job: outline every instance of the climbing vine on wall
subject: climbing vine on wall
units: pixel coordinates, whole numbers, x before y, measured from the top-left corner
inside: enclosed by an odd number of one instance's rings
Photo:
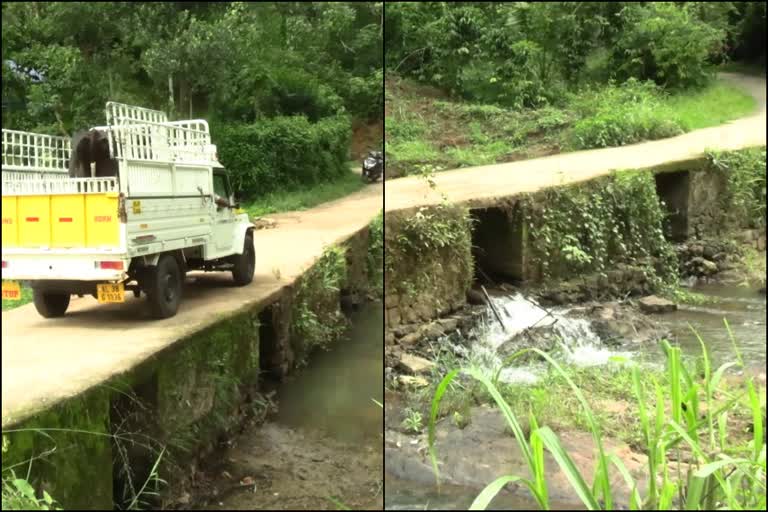
[[[325,250],[322,256],[300,279],[294,299],[294,312],[292,328],[292,339],[299,350],[297,364],[302,365],[311,351],[316,347],[326,348],[341,335],[347,323],[339,308],[339,292],[346,278],[346,248],[337,246],[331,246]]]
[[[727,182],[726,190],[721,199],[724,211],[728,212],[737,226],[757,228],[765,227],[766,203],[766,147],[762,147],[730,152],[714,152],[707,155],[714,169],[725,174]]]
[[[400,217],[386,224],[385,260],[387,280],[407,293],[425,289],[436,284],[432,282],[433,273],[428,262],[439,261],[438,255],[445,256],[442,261],[449,261],[458,267],[455,271],[465,279],[464,287],[468,288],[471,283],[473,272],[473,263],[471,251],[471,223],[468,208],[443,203],[439,205],[419,208],[416,213]]]
[[[662,224],[664,217],[662,206],[656,194],[654,177],[648,172],[621,172],[585,185],[556,188],[528,196],[524,201],[525,220],[529,231],[531,248],[544,278],[559,278],[596,272],[603,275],[616,264],[629,263],[643,267],[650,282],[656,286],[675,281],[677,265],[675,253],[670,243],[664,238]]]

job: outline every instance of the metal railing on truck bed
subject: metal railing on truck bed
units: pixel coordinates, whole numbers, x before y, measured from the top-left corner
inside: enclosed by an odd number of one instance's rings
[[[48,178],[60,179],[68,177],[68,169],[71,152],[71,143],[69,138],[12,130],[2,129],[2,169],[3,181]]]

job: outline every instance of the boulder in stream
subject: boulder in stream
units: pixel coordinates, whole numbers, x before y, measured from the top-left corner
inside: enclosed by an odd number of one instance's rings
[[[433,367],[435,366],[435,363],[421,357],[406,353],[400,355],[400,367],[408,373],[411,374],[417,374],[429,371]]]
[[[639,300],[640,309],[646,313],[665,313],[672,312],[677,310],[677,305],[673,302],[654,295],[644,297]]]

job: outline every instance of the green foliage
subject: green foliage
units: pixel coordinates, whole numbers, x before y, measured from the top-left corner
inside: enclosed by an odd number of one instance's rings
[[[416,212],[388,215],[385,227],[385,288],[396,293],[402,293],[411,297],[423,292],[429,294],[439,303],[444,299],[441,290],[445,288],[447,293],[454,293],[454,290],[468,289],[473,275],[473,260],[471,250],[471,220],[468,209],[443,202],[439,205],[419,208]],[[424,176],[429,182],[429,174]]]
[[[14,472],[10,470],[8,478],[3,477],[2,502],[2,510],[62,510],[55,502],[51,496],[44,490],[42,498],[38,498],[33,487],[26,479],[21,478],[17,478]]]
[[[401,426],[408,432],[417,434],[422,432],[423,427],[422,416],[420,412],[415,410],[410,409],[406,409],[405,416],[406,416],[402,422]]]
[[[763,72],[761,76],[765,76],[765,51],[766,29],[766,2],[735,2],[735,7],[738,14],[735,33],[732,37],[735,41],[733,53],[733,58],[762,64]]]
[[[380,118],[382,93],[382,3],[369,2],[337,4],[259,3],[226,2],[214,4],[111,4],[74,2],[39,4],[3,4],[3,96],[10,108],[3,110],[3,125],[68,133],[103,122],[104,100],[111,99],[171,110],[175,115],[193,116],[209,110],[225,120],[252,122],[263,116],[303,114],[314,120],[337,113],[340,107],[360,118]],[[13,71],[7,61],[13,61],[18,67]]]
[[[613,62],[621,78],[633,77],[643,80],[650,79],[661,85],[673,88],[684,88],[705,83],[711,74],[709,60],[720,56],[724,50],[725,30],[710,25],[691,12],[695,7],[683,6],[662,2],[652,2],[627,8],[625,16],[625,29],[614,45]]]
[[[452,169],[463,166],[482,165],[542,156],[563,151],[615,146],[668,137],[692,130],[715,125],[752,113],[756,105],[755,99],[737,86],[723,81],[714,81],[699,89],[691,89],[670,94],[651,81],[641,82],[635,79],[620,83],[583,85],[577,92],[564,94],[557,105],[548,105],[534,109],[513,109],[491,104],[432,99],[429,92],[421,96],[407,93],[412,89],[418,94],[420,89],[409,80],[393,79],[388,86],[387,153],[391,170],[402,175],[414,174],[419,166],[426,164]]]
[[[537,106],[558,101],[565,89],[584,80],[601,82],[610,78],[650,80],[671,88],[684,88],[704,83],[711,74],[711,65],[732,57],[765,60],[765,4],[757,2],[482,2],[477,3],[395,2],[386,5],[386,62],[390,70],[437,86],[453,94],[478,102],[511,106],[516,108]]]
[[[728,214],[741,225],[756,228],[764,228],[766,211],[766,147],[729,152],[713,152],[708,155],[710,162],[714,168],[725,174],[727,181],[727,188],[721,200]]]
[[[531,247],[544,278],[552,278],[597,272],[603,274],[619,263],[638,263],[643,266],[650,282],[656,286],[676,281],[676,255],[670,243],[664,238],[662,225],[664,214],[656,194],[654,178],[649,172],[622,172],[589,184],[547,190],[526,201],[525,218],[532,242]]]
[[[339,308],[339,293],[346,280],[346,249],[338,246],[328,247],[317,261],[301,278],[297,286],[293,302],[293,321],[291,325],[291,333],[293,341],[298,347],[298,365],[306,364],[308,355],[316,348],[327,349],[332,342],[339,337],[347,323]]]
[[[642,141],[669,137],[682,133],[682,129],[663,107],[663,94],[652,82],[639,82],[633,78],[617,86],[612,84],[607,87],[584,92],[574,98],[573,106],[582,118],[574,124],[570,135],[573,147],[579,149],[619,146]]]
[[[346,116],[324,118],[313,124],[304,116],[278,117],[252,124],[234,124],[214,125],[211,132],[216,141],[221,162],[231,173],[235,187],[246,195],[255,197],[279,190],[293,189],[310,186],[325,181],[337,180],[348,171],[348,151],[350,135],[350,119]]]
[[[359,174],[349,171],[332,181],[319,183],[309,187],[304,186],[291,190],[279,189],[273,192],[259,195],[257,199],[243,203],[242,208],[246,210],[251,218],[279,212],[304,210],[326,202],[335,200],[356,192],[365,186]]]
[[[379,295],[383,295],[384,240],[384,215],[383,210],[369,223],[367,265],[367,272],[369,277],[369,281],[374,291]]]
[[[663,108],[667,113],[667,118],[675,121],[685,132],[693,130],[722,124],[727,121],[750,114],[756,109],[757,105],[756,99],[742,89],[723,81],[715,81],[702,89],[695,89],[672,95],[664,99]]]

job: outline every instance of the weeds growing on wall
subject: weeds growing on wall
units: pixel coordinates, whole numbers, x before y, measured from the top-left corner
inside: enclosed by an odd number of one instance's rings
[[[294,311],[292,329],[292,338],[299,348],[298,365],[306,364],[307,356],[316,348],[328,348],[331,342],[338,338],[346,326],[346,320],[339,308],[339,293],[346,279],[346,248],[338,246],[328,247],[319,259],[304,275],[299,281],[294,299]]]
[[[422,207],[413,214],[392,219],[392,224],[388,221],[386,229],[385,260],[387,279],[399,292],[412,293],[416,290],[428,290],[437,286],[431,265],[437,254],[442,255],[441,260],[450,262],[458,266],[457,273],[465,283],[465,288],[469,288],[473,273],[473,263],[471,251],[471,221],[468,208],[444,203],[436,206]]]
[[[39,497],[32,485],[28,482],[29,474],[19,477],[13,469],[3,470],[2,487],[2,510],[61,510],[53,498],[44,490],[41,497]],[[7,437],[3,434],[3,439],[2,452],[4,457],[9,448],[9,442]]]
[[[369,225],[367,264],[367,271],[369,278],[369,285],[374,293],[380,296],[383,294],[383,270],[384,248],[384,216],[382,211],[373,219]]]
[[[605,277],[607,271],[619,263],[630,263],[643,266],[649,281],[656,287],[676,281],[677,265],[674,249],[664,237],[662,225],[664,213],[656,193],[654,179],[651,173],[625,171],[588,184],[547,190],[525,200],[525,219],[529,230],[534,261],[539,261],[542,276],[546,279],[598,272]]]
[[[745,227],[760,228],[765,228],[766,202],[766,147],[762,147],[730,152],[712,152],[707,155],[713,167],[724,174],[727,179],[727,188],[721,199],[725,211],[740,225]]]

